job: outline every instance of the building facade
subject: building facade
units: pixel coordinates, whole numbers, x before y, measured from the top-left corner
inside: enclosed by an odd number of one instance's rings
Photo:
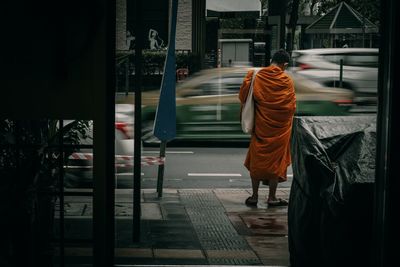
[[[134,48],[133,40],[134,42],[134,37],[132,32],[132,22],[135,19],[129,14],[133,14],[131,3],[135,0],[116,0],[116,51],[128,51]],[[176,50],[192,50],[192,37],[193,39],[192,30],[192,0],[178,0],[178,10],[176,36]],[[168,27],[169,9],[159,5],[168,4],[163,0],[149,0],[151,3],[144,9],[149,10],[157,10],[157,12],[149,12],[151,17],[149,18],[154,24],[158,24],[162,29],[152,29],[156,30],[159,36],[157,45],[161,48],[165,48],[168,42]],[[147,46],[145,41],[145,48],[157,49],[156,45]],[[159,15],[164,12],[160,10],[163,9],[166,14],[161,14],[161,18]],[[144,37],[147,39],[150,35],[150,31],[148,36]],[[153,7],[159,7],[159,9]]]

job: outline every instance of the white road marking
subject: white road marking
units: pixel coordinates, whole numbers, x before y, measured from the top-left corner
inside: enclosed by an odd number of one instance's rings
[[[239,182],[246,181],[249,179],[229,179],[229,182]],[[293,178],[293,174],[287,174],[288,179],[289,177]]]
[[[194,152],[192,151],[166,151],[166,154],[194,154]],[[159,154],[159,151],[143,151],[143,153],[150,154]]]
[[[246,183],[250,180],[246,179],[229,179],[229,182],[246,182]]]
[[[142,178],[142,181],[154,181],[158,180],[158,178]],[[178,179],[180,178],[176,179],[165,179],[163,180],[172,181],[182,181],[182,179]]]
[[[236,177],[240,177],[243,175],[236,173],[188,173],[188,176],[194,176],[209,177],[213,176],[224,177],[229,177],[231,176]]]
[[[134,173],[132,172],[126,172],[124,173],[116,173],[116,175],[125,176],[131,176],[132,175],[133,177]],[[144,174],[145,173],[141,173],[142,177]]]
[[[68,165],[64,165],[64,168],[69,169],[91,169],[94,167],[92,166],[86,166],[88,165],[82,166],[84,165],[80,166]]]

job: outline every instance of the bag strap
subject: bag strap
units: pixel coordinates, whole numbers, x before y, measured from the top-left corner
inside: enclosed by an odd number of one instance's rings
[[[254,81],[257,74],[259,70],[260,69],[254,69],[253,75],[252,76],[251,85],[249,86],[253,86]]]
[[[250,90],[253,91],[254,81],[257,74],[259,70],[260,69],[254,69],[250,85],[249,90],[248,96],[250,94]]]
[[[253,97],[252,96],[253,92],[253,83],[255,79],[256,74],[258,73],[259,69],[254,69],[252,76],[252,78],[250,82],[249,90],[248,90],[246,98],[243,104],[243,106],[246,102],[249,96]]]

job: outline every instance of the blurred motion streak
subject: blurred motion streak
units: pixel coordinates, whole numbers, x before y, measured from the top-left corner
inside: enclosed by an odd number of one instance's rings
[[[206,69],[194,74],[181,82],[177,83],[176,94],[176,123],[177,131],[176,140],[207,140],[230,141],[248,141],[249,135],[243,134],[240,127],[239,116],[240,105],[238,97],[239,88],[247,72],[252,67],[233,67],[227,68]],[[296,116],[324,116],[349,115],[353,104],[354,92],[347,89],[328,87],[293,72],[288,72],[294,79],[297,101]],[[160,92],[154,90],[143,92],[142,97],[142,139],[145,144],[155,143],[159,142],[151,132],[154,120]]]

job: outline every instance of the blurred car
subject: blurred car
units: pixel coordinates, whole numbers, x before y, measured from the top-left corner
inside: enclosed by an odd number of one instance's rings
[[[134,132],[134,104],[117,104],[115,107],[115,141],[116,139],[115,146],[115,155],[133,155],[133,150],[134,142],[133,144]]]
[[[115,108],[115,170],[116,174],[131,172],[133,168],[132,159],[134,148],[134,105],[130,104],[117,104]],[[92,171],[93,169],[93,158],[92,156],[93,150],[88,148],[83,149],[79,149],[69,157],[65,169],[65,186],[73,188],[77,187],[82,188],[88,188],[92,187],[93,175]],[[93,145],[93,127],[91,126],[88,133],[88,137],[80,140],[80,144]]]
[[[202,71],[177,84],[176,91],[177,140],[248,140],[249,136],[242,132],[239,119],[240,105],[238,94],[240,87],[247,72],[250,68],[216,68]],[[295,85],[297,104],[296,115],[347,115],[352,105],[353,95],[352,91],[344,89],[324,87],[319,84],[294,73],[289,73],[293,78]],[[142,97],[142,141],[146,144],[157,142],[157,138],[152,135],[154,119],[159,98],[159,90],[143,92]]]
[[[329,87],[340,87],[340,63],[342,59],[343,65],[342,88],[353,90],[355,94],[354,102],[358,105],[352,111],[363,106],[365,111],[376,111],[377,103],[377,86],[378,68],[379,50],[375,48],[322,48],[320,49],[296,50],[292,51],[291,64],[291,70],[308,78]]]

